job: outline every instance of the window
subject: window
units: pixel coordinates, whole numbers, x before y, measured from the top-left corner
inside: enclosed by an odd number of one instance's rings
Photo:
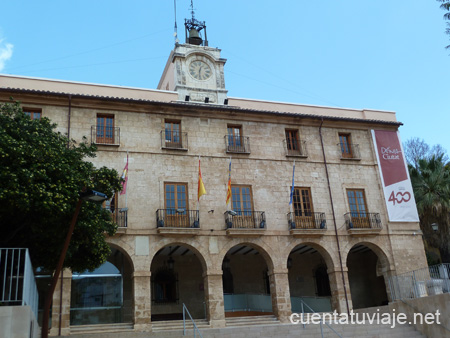
[[[156,272],[155,277],[152,277],[152,284],[153,288],[152,293],[154,302],[162,304],[167,303],[176,303],[178,300],[178,282],[177,275],[170,269],[166,267],[162,267]]]
[[[285,130],[286,141],[287,153],[289,155],[301,155],[302,153],[300,146],[298,130]]]
[[[346,134],[340,133],[339,136],[339,143],[341,151],[342,157],[345,158],[353,158],[353,149],[351,140],[351,136],[350,134]]]
[[[252,192],[250,186],[244,186],[232,185],[231,188],[232,192],[232,196],[231,200],[232,204],[232,210],[237,214],[233,216],[232,223],[232,228],[256,228],[258,224],[262,221],[262,218],[258,216],[258,213],[253,212]],[[262,229],[265,226],[261,226]]]
[[[165,205],[166,213],[165,217],[166,221],[166,226],[171,227],[189,227],[190,225],[189,221],[188,206],[188,202],[187,198],[188,194],[188,189],[187,184],[183,183],[165,183],[164,189],[165,193]]]
[[[304,229],[311,228],[316,228],[316,221],[314,215],[310,188],[306,187],[294,187],[293,201],[294,215],[294,221],[296,225],[296,228]]]
[[[313,211],[311,197],[311,193],[310,188],[304,188],[294,187],[293,201],[294,211],[296,216],[311,216]]]
[[[96,138],[96,143],[103,144],[113,144],[115,143],[114,134],[114,115],[109,115],[99,114],[97,115]]]
[[[227,141],[228,139],[227,151],[232,152],[245,152],[245,148],[244,141],[242,134],[242,127],[240,126],[233,126],[229,125],[227,128]]]
[[[41,117],[41,113],[42,113],[40,109],[35,109],[23,108],[23,112],[27,115],[33,120],[36,119],[40,119]]]
[[[253,206],[251,188],[250,186],[242,186],[232,185],[231,189],[232,191],[232,209],[240,215],[247,216],[252,216]]]
[[[181,122],[179,121],[165,121],[165,146],[171,148],[182,148],[181,129]]]
[[[110,262],[106,262],[92,272],[86,271],[79,274],[74,271],[72,276],[71,295],[70,324],[75,325],[104,324],[109,323],[115,323],[120,321],[120,316],[123,310],[123,278],[118,268]]]
[[[364,190],[360,189],[348,189],[347,194],[350,210],[351,220],[354,227],[358,227],[363,228],[370,227],[370,225],[365,198]]]

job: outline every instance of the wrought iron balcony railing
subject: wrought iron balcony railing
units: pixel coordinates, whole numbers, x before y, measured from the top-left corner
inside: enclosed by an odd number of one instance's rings
[[[107,145],[120,145],[120,127],[95,126],[91,126],[91,142],[96,144]]]
[[[338,143],[337,146],[340,153],[341,159],[353,159],[357,160],[361,159],[359,147],[359,144],[347,143]]]
[[[230,135],[226,135],[225,138],[226,148],[226,152],[231,153],[242,153],[249,154],[250,152],[250,144],[249,137],[238,136]]]
[[[172,131],[166,130],[161,130],[160,134],[161,136],[161,147],[164,149],[170,149],[187,150],[188,148],[188,136],[187,132]]]
[[[326,229],[326,222],[325,213],[315,212],[305,213],[295,212],[291,212],[287,214],[289,229]]]
[[[347,227],[347,229],[382,229],[382,224],[381,219],[379,213],[357,212],[351,212],[344,214]]]
[[[111,208],[104,208],[107,210],[110,212],[111,212],[111,217],[113,221],[117,224],[119,228],[127,228],[127,216],[128,208],[118,208],[114,210],[111,210]]]
[[[265,212],[259,211],[231,211],[233,210],[224,212],[226,227],[228,229],[232,228],[255,229],[266,229],[266,223]]]
[[[166,227],[179,228],[199,228],[199,210],[175,209],[158,209],[156,212],[157,227],[160,228]]]
[[[307,157],[308,155],[307,151],[306,142],[305,140],[301,140],[291,139],[289,140],[285,139],[284,141],[283,139],[284,147],[284,148],[286,152],[286,156],[301,157]]]

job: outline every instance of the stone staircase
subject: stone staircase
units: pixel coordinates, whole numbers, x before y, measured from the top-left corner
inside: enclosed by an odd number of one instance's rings
[[[302,324],[281,324],[275,316],[262,316],[236,317],[226,318],[226,328],[211,328],[207,320],[196,320],[196,324],[204,338],[257,338],[292,337],[313,338],[322,337],[320,324],[307,324],[304,328]],[[183,337],[183,321],[175,321],[152,322],[152,332],[133,332],[131,324],[120,324],[83,326],[71,327],[71,335],[75,338],[187,338],[194,337],[192,323],[186,322],[187,335]],[[374,338],[418,338],[424,336],[410,325],[397,325],[393,329],[387,324],[369,324],[366,319],[366,324],[330,324],[332,328],[343,337]],[[382,307],[363,309],[354,311],[358,313],[380,314],[389,312],[389,307]],[[334,338],[339,337],[328,326],[322,325],[323,337]]]
[[[270,325],[279,324],[280,323],[278,319],[274,316],[272,315],[263,315],[261,316],[254,316],[238,317],[234,317],[226,318],[226,327],[234,327],[249,326],[266,325]]]
[[[170,321],[160,321],[152,322],[152,332],[169,331],[183,331],[183,320],[172,320]],[[205,319],[195,319],[195,323],[198,329],[202,330],[206,328],[210,328],[209,322]],[[192,323],[188,318],[186,321],[186,330],[190,330],[192,333],[193,327]]]
[[[105,333],[116,333],[129,332],[133,332],[133,323],[120,323],[118,324],[112,324],[90,325],[78,325],[70,327],[70,331],[71,335],[82,335],[86,334]]]

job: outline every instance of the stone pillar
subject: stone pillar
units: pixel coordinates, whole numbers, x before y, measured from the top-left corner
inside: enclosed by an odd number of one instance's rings
[[[274,315],[279,319],[281,323],[290,323],[289,318],[291,314],[291,306],[289,285],[288,274],[288,269],[280,269],[269,272],[270,288],[272,303],[272,307],[274,311]]]
[[[225,320],[224,299],[223,290],[222,271],[217,271],[204,275],[203,276],[204,280],[205,298],[206,303],[207,319],[210,323],[211,327],[218,328],[225,327]]]
[[[133,283],[134,303],[134,330],[142,332],[147,331],[151,331],[151,271],[135,271],[132,276]]]
[[[71,288],[72,274],[70,269],[64,269],[61,274],[59,278],[53,295],[51,322],[51,326],[50,335],[53,336],[60,336],[58,335],[66,336],[70,335],[70,310],[71,292]]]
[[[343,282],[342,277],[342,270],[336,270],[334,271],[328,271],[328,275],[330,283],[330,287],[332,296],[331,300],[333,312],[335,309],[339,313],[347,313],[347,306]],[[347,295],[349,309],[352,310],[352,304],[350,288],[349,280],[348,275],[348,270],[344,269],[345,288]]]

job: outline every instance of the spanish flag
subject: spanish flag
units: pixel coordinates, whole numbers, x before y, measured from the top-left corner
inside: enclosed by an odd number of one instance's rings
[[[231,158],[230,156],[229,169],[229,178],[227,187],[226,204],[227,206],[230,203],[232,195],[231,182]]]
[[[200,163],[200,155],[199,157],[199,166],[198,183],[198,201],[199,201],[201,196],[205,194],[206,194],[206,192],[202,178]]]

